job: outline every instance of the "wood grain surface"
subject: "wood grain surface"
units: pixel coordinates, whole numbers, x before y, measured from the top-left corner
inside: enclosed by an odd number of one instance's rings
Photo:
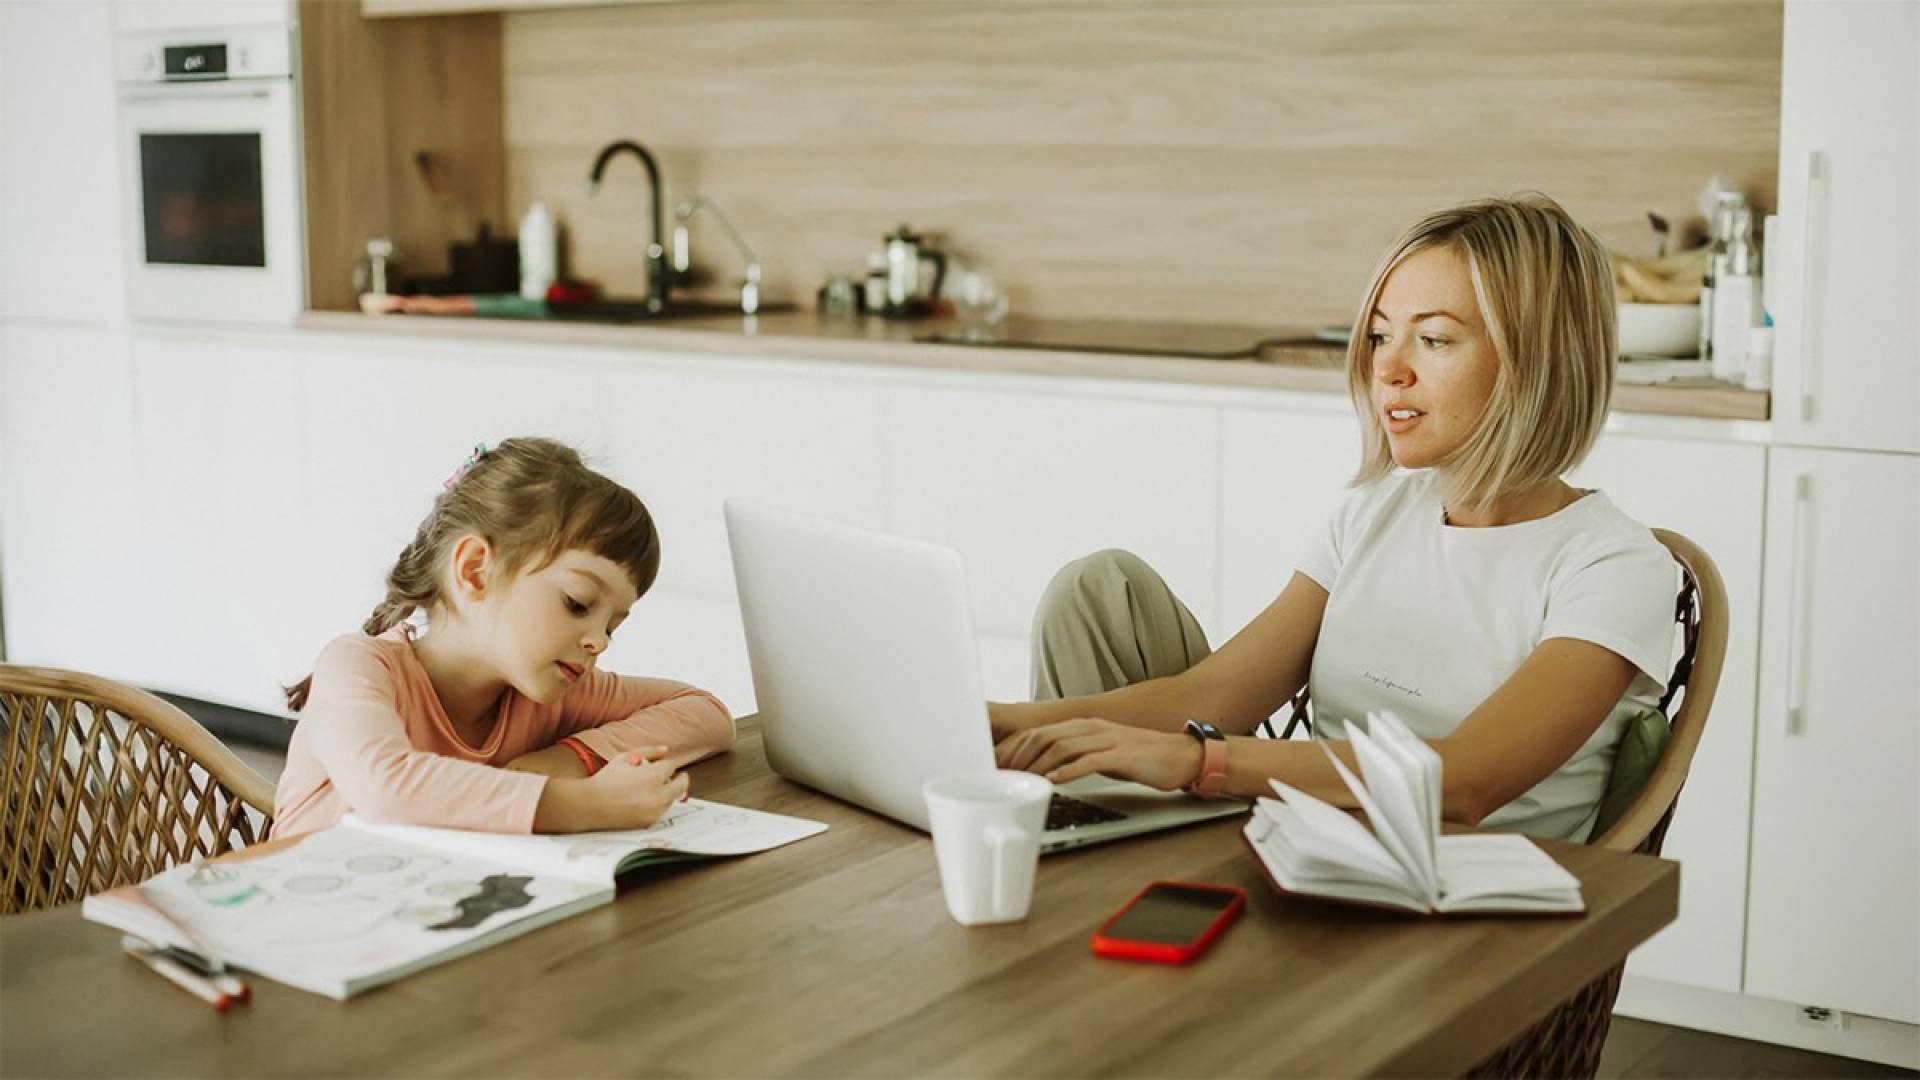
[[[502,17],[507,201],[514,212],[545,198],[568,227],[572,270],[628,294],[644,288],[646,183],[631,161],[615,169],[596,198],[582,190],[595,151],[614,138],[638,138],[659,157],[671,201],[702,193],[720,203],[765,264],[767,297],[807,301],[829,273],[862,274],[864,257],[900,222],[940,234],[946,248],[991,267],[1019,312],[1047,316],[1309,325],[1349,321],[1376,259],[1417,215],[1460,200],[1532,189],[1552,194],[1610,245],[1628,254],[1650,254],[1649,210],[1684,223],[1704,182],[1716,172],[1770,209],[1777,168],[1782,5],[1776,0],[1675,4],[1661,0],[1277,2],[756,2],[515,11]],[[695,222],[694,247],[722,296],[743,268],[711,222]]]
[[[1675,917],[1679,868],[1672,862],[1554,842],[1542,845],[1581,879],[1590,912],[1579,918],[1416,919],[1278,896],[1265,886],[1231,819],[1044,858],[1029,920],[1012,925],[963,929],[945,914],[930,842],[919,833],[772,776],[750,720],[733,752],[693,769],[700,796],[829,822],[828,833],[760,856],[643,870],[624,878],[616,902],[341,1004],[255,979],[253,1003],[220,1016],[122,955],[112,931],[81,922],[76,906],[0,920],[0,1073],[11,1076],[453,1074],[729,1076],[1453,1074],[1465,1069]],[[1090,931],[1145,883],[1161,877],[1241,884],[1251,895],[1246,916],[1194,967],[1174,968],[1094,958]]]

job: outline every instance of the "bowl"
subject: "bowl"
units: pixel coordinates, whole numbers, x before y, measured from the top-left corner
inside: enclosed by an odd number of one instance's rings
[[[1618,353],[1623,356],[1641,354],[1671,357],[1689,357],[1697,354],[1701,319],[1700,307],[1698,303],[1672,304],[1622,302],[1617,304]]]

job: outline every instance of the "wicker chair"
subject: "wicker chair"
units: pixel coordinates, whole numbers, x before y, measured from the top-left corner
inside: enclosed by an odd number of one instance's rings
[[[93,675],[0,664],[0,915],[64,904],[113,886],[140,881],[170,866],[253,843],[268,832],[274,787],[181,710],[149,694]]]
[[[1684,647],[1659,708],[1669,717],[1671,735],[1643,788],[1612,825],[1588,843],[1617,851],[1659,854],[1717,689],[1726,650],[1729,614],[1725,586],[1717,567],[1702,549],[1678,533],[1655,528],[1654,535],[1670,551],[1683,572],[1675,616]],[[1469,1072],[1470,1077],[1593,1077],[1597,1071],[1625,966],[1624,961],[1553,1009],[1543,1019]],[[1281,738],[1288,738],[1302,725],[1312,730],[1305,690],[1292,701],[1290,718]]]

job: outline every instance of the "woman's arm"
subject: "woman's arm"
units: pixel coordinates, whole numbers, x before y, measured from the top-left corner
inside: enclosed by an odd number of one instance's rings
[[[1100,694],[1047,702],[989,705],[995,737],[1003,743],[1023,732],[1067,720],[1096,716],[1135,728],[1177,733],[1188,717],[1208,717],[1229,733],[1246,734],[1281,708],[1307,680],[1328,594],[1320,584],[1297,571],[1281,594],[1264,611],[1223,646],[1182,674],[1148,681]]]
[[[1607,648],[1575,638],[1552,638],[1538,645],[1511,677],[1464,719],[1452,735],[1430,742],[1442,759],[1442,816],[1449,821],[1476,824],[1553,773],[1573,755],[1618,703],[1635,677],[1635,666]],[[1170,790],[1185,786],[1197,776],[1201,757],[1196,739],[1180,733],[1136,730],[1100,720],[1078,720],[1033,731],[1000,744],[1001,766],[1040,773],[1059,784],[1096,771]],[[1343,740],[1320,743],[1234,738],[1229,740],[1227,793],[1249,797],[1272,794],[1266,780],[1273,777],[1341,807],[1358,806],[1328,761],[1323,746],[1339,755],[1350,769],[1357,768],[1351,745]]]

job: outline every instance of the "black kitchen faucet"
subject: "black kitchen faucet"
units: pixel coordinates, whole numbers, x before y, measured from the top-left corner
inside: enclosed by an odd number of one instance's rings
[[[638,142],[631,140],[618,140],[606,146],[596,157],[590,175],[589,194],[597,194],[603,172],[612,158],[622,151],[630,151],[639,157],[647,173],[651,191],[651,238],[646,250],[648,274],[647,306],[653,313],[665,309],[669,297],[670,277],[662,239],[664,228],[662,189],[658,167],[652,155]]]

